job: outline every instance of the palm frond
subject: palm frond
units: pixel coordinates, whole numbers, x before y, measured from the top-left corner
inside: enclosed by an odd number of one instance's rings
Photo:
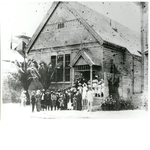
[[[33,77],[40,78],[41,77],[38,71],[35,67],[28,67],[27,70],[31,75]]]

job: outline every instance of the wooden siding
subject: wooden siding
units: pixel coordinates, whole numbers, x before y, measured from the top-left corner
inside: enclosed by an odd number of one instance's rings
[[[109,48],[105,48],[104,46],[103,51],[103,62],[104,72],[110,72],[110,60],[113,59],[113,61],[117,69],[120,73],[123,71],[124,57],[124,55],[122,51],[111,49]]]
[[[141,62],[139,62],[135,57],[134,62],[134,93],[140,93],[142,89],[141,88],[142,83],[141,78]]]

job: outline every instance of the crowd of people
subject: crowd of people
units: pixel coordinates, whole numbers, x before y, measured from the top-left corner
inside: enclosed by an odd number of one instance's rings
[[[103,92],[102,87],[103,82],[102,80],[98,82],[97,83],[96,79],[93,80],[93,84],[92,86],[88,84],[85,80],[77,79],[77,80],[73,86],[64,90],[62,89],[53,90],[49,89],[45,90],[46,89],[34,91],[31,92],[31,96],[30,100],[32,105],[32,112],[34,112],[36,107],[36,111],[38,112],[41,111],[45,111],[45,110],[49,111],[60,110],[80,110],[87,109],[88,111],[92,111],[92,107],[95,95],[96,96],[103,96]],[[23,91],[21,97],[21,103],[24,107],[25,105],[26,98],[25,94],[25,91]],[[98,88],[99,83],[101,83],[101,89]]]

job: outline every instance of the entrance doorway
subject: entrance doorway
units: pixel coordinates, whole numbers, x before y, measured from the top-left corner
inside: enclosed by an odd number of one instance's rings
[[[92,69],[90,69],[90,66],[88,65],[75,65],[74,68],[74,73],[75,77],[74,75],[74,81],[76,81],[78,77],[79,78],[85,78],[85,79],[87,82],[91,80],[89,79],[91,79],[95,78],[95,74],[96,76],[100,70],[100,66],[92,66]],[[92,75],[92,77],[89,76]],[[91,72],[89,71],[91,70]]]
[[[90,71],[75,71],[75,82],[77,78],[83,78],[88,82],[90,79]],[[95,71],[94,71],[92,73],[92,80],[95,76],[96,74],[97,76],[97,72]]]
[[[83,71],[82,74],[83,78],[87,81],[91,80],[90,79],[90,71]]]

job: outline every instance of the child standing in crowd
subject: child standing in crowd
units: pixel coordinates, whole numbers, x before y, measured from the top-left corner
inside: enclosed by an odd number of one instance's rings
[[[36,95],[36,108],[39,113],[41,109],[41,94],[40,90],[37,90]]]
[[[73,100],[73,110],[77,110],[77,100],[76,95],[74,95]]]
[[[63,110],[64,108],[64,99],[63,94],[60,94],[58,101],[59,101],[60,105],[60,110]]]
[[[36,101],[35,95],[35,91],[32,91],[31,96],[31,100],[32,108],[32,112],[34,112],[35,105]]]
[[[26,95],[26,91],[22,91],[21,98],[21,106],[25,106],[26,104],[27,99]]]
[[[45,89],[42,90],[41,105],[41,109],[44,111],[45,108],[46,110],[45,97]]]
[[[68,110],[71,110],[72,109],[71,96],[71,91],[69,89],[68,94]]]

